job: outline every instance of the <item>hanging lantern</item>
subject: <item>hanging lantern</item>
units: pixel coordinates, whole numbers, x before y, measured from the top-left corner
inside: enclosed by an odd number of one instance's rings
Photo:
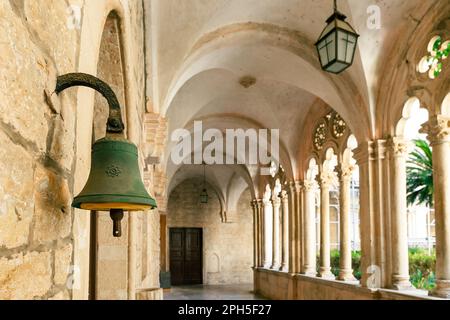
[[[207,164],[203,163],[204,175],[203,176],[203,189],[201,193],[200,194],[200,202],[203,204],[207,204],[208,202],[208,195],[206,187],[206,165]]]
[[[141,177],[138,162],[138,151],[136,146],[124,138],[123,132],[124,128],[121,117],[120,106],[112,89],[104,82],[92,76],[85,74],[75,73],[58,77],[56,94],[72,86],[84,86],[92,88],[98,91],[109,101],[109,114],[106,137],[95,142],[92,147],[90,175],[85,186],[79,195],[73,199],[72,207],[94,211],[109,211],[113,222],[113,237],[121,237],[121,221],[124,215],[124,211],[143,211],[156,208],[156,202],[147,192]]]
[[[347,17],[338,11],[336,0],[334,0],[334,13],[326,21],[327,25],[320,35],[319,39],[315,45],[317,49],[319,56],[322,69],[328,72],[338,74],[340,73],[352,65],[357,46],[357,43],[359,36],[350,24],[345,21]]]
[[[200,202],[203,204],[207,204],[208,202],[208,194],[206,189],[203,189],[200,195]]]

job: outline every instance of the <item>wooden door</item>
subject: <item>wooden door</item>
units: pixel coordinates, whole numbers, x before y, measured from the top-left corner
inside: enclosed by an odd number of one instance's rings
[[[171,228],[170,231],[169,241],[170,247],[170,268],[172,285],[191,285],[202,284],[202,229],[188,228]]]

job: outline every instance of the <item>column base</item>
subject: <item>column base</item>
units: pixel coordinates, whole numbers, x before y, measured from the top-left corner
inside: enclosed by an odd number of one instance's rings
[[[394,275],[392,279],[392,289],[400,291],[407,290],[415,290],[415,287],[410,283],[409,276],[400,276]]]
[[[333,280],[335,279],[335,275],[332,273],[331,272],[331,268],[329,267],[321,267],[320,266],[319,277],[325,279]]]
[[[277,271],[280,270],[281,266],[281,264],[279,263],[275,263],[269,268],[275,270]]]
[[[282,272],[289,272],[289,268],[288,265],[282,264],[279,270]]]
[[[313,277],[317,277],[317,272],[314,270],[306,270],[301,273],[301,274],[306,276]]]
[[[353,272],[353,270],[351,269],[341,269],[339,274],[337,278],[336,279],[340,281],[351,282],[355,282],[358,280],[354,277]]]
[[[437,280],[436,283],[436,288],[432,290],[429,294],[430,296],[447,299],[450,299],[450,280]]]
[[[262,268],[267,269],[271,269],[271,263],[266,263],[268,262],[264,263],[264,266],[263,264]]]

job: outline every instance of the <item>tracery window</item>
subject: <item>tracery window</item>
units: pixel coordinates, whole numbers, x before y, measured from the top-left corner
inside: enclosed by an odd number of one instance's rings
[[[443,67],[443,61],[449,57],[450,51],[450,41],[443,42],[441,36],[434,36],[430,41],[427,48],[428,52],[428,55],[423,57],[420,61],[417,67],[417,72],[424,73],[428,72],[429,79],[434,79],[440,75],[442,71]]]

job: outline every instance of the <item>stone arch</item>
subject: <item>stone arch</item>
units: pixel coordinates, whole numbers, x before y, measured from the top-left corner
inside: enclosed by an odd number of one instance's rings
[[[91,1],[84,4],[83,16],[80,37],[80,45],[78,63],[78,70],[72,70],[97,76],[100,56],[100,50],[104,28],[108,17],[113,13],[119,19],[118,28],[120,32],[119,43],[122,48],[121,57],[123,61],[129,61],[132,40],[128,34],[130,29],[129,20],[130,11],[126,13],[119,1]],[[91,147],[93,135],[95,91],[80,86],[77,90],[76,126],[76,148],[77,152],[74,177],[74,194],[79,193],[84,186],[90,170]],[[74,281],[77,285],[73,289],[73,299],[89,299],[89,250],[90,218],[88,213],[74,208],[75,213],[73,222],[74,244],[74,264],[80,267],[74,273]],[[137,115],[137,110],[130,108],[126,108],[126,105],[140,105],[135,100],[136,95],[131,86],[127,86],[132,76],[130,73],[135,64],[131,62],[123,69],[125,105],[121,106],[126,109],[126,132],[129,140],[139,144],[141,129],[135,127]],[[122,299],[132,293],[126,289],[117,291]],[[126,271],[124,276],[128,276]]]
[[[442,103],[441,108],[441,114],[445,116],[450,117],[450,91],[445,97]]]
[[[257,45],[274,50],[281,59],[280,62],[293,66],[306,69],[308,74],[304,72],[296,73],[295,77],[277,72],[271,73],[278,81],[296,86],[320,98],[330,105],[336,106],[337,110],[349,121],[349,125],[361,124],[351,130],[363,140],[370,136],[369,113],[363,111],[365,99],[358,90],[350,78],[345,78],[345,88],[335,89],[342,86],[342,82],[337,81],[322,72],[317,72],[320,68],[317,63],[316,52],[304,43],[298,41],[298,33],[293,32],[277,26],[255,23],[249,23],[237,29],[235,25],[227,26],[232,31],[225,37],[211,37],[206,41],[201,41],[201,45],[194,45],[195,49],[185,61],[172,81],[162,109],[164,113],[169,109],[180,88],[198,74],[207,70],[222,68],[219,64],[233,49],[233,45],[244,45],[248,44]],[[327,89],[316,90],[313,85],[313,81],[320,81]],[[304,81],[298,78],[299,74],[308,78]],[[355,95],[361,98],[354,100]],[[358,114],[358,120],[354,117]]]
[[[437,2],[423,17],[416,28],[412,29],[408,35],[402,34],[402,37],[396,40],[396,45],[392,47],[390,55],[394,58],[389,59],[381,71],[383,75],[383,80],[380,84],[380,90],[378,94],[377,111],[377,138],[381,138],[387,135],[393,135],[398,121],[401,116],[405,100],[411,97],[417,97],[428,110],[431,116],[439,113],[437,100],[439,100],[439,93],[444,91],[438,88],[447,86],[448,93],[448,76],[450,73],[447,59],[447,66],[441,75],[436,80],[430,80],[427,74],[418,72],[418,65],[427,51],[427,47],[432,37],[436,35],[440,35],[450,40],[448,26],[449,7],[445,2]],[[407,54],[401,54],[398,52],[404,52]]]
[[[407,100],[404,105],[402,112],[402,118],[398,122],[395,129],[395,136],[407,138],[409,127],[412,123],[413,119],[420,119],[420,123],[418,125],[422,124],[428,120],[428,112],[426,108],[421,108],[421,104],[420,100],[416,97],[412,97]],[[419,126],[416,130],[419,131]]]

